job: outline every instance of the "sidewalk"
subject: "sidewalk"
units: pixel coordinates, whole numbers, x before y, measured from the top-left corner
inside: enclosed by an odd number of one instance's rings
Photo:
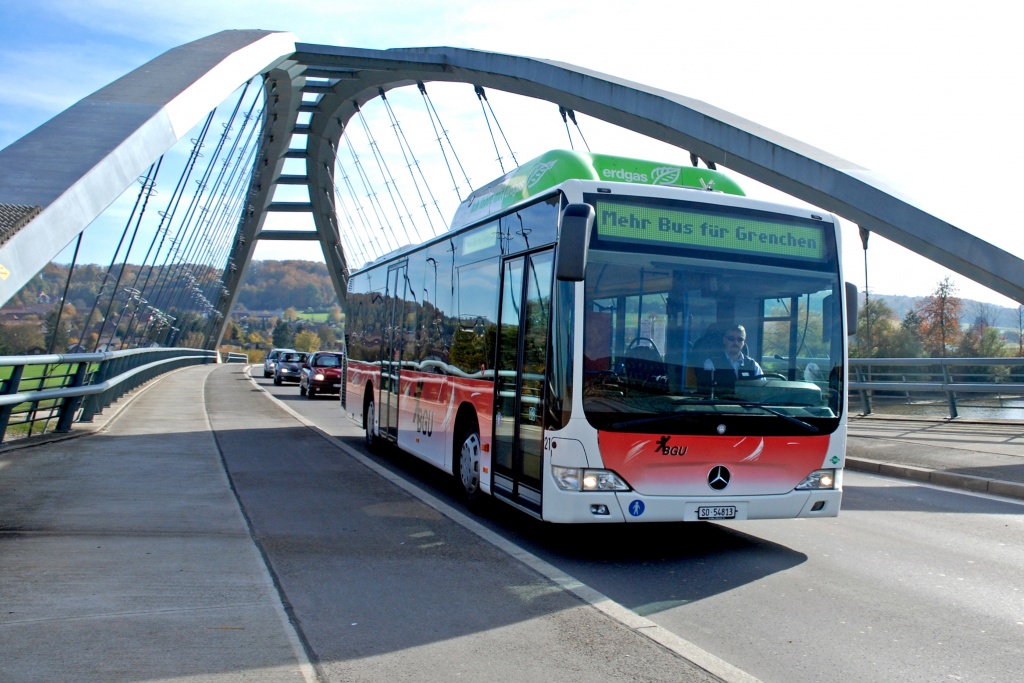
[[[853,416],[850,420],[846,465],[849,469],[926,482],[938,485],[1015,498],[1024,499],[1024,423],[1007,421],[987,422],[952,420],[936,420],[867,416]]]
[[[308,683],[315,679],[229,486],[204,409],[202,380],[217,366],[198,366],[169,374],[137,391],[116,417],[109,415],[84,430],[90,435],[0,453],[0,670],[4,682],[171,680],[226,682]]]

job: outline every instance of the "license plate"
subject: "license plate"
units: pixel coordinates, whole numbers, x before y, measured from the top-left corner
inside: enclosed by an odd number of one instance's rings
[[[734,506],[702,506],[698,508],[698,519],[707,520],[735,519],[738,509]]]

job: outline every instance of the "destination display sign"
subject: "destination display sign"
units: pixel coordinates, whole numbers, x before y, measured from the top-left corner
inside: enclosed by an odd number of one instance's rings
[[[651,246],[667,246],[708,248],[713,250],[806,260],[822,261],[826,258],[825,229],[829,224],[816,225],[797,218],[789,220],[782,216],[778,221],[763,217],[750,217],[734,214],[670,208],[663,206],[600,200],[595,201],[598,239]]]

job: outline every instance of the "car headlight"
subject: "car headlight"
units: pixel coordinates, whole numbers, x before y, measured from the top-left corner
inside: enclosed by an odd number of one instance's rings
[[[795,487],[795,490],[827,490],[834,489],[836,485],[835,469],[823,469],[817,470],[808,475],[802,482]]]
[[[569,468],[553,466],[552,470],[556,484],[563,490],[578,491],[628,491],[632,489],[621,477],[611,470],[597,469]]]
[[[280,368],[281,375],[282,374],[286,374],[290,372],[291,371],[287,368]]]
[[[315,381],[320,381],[324,380],[324,376],[325,377],[323,373],[317,373],[313,376]]]

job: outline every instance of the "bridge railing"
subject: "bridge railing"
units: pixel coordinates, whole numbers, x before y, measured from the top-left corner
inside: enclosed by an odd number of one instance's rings
[[[158,348],[99,353],[0,357],[0,441],[8,441],[8,431],[13,439],[49,432],[67,433],[75,421],[91,422],[95,415],[128,392],[160,374],[189,365],[218,363],[218,352],[185,348]]]
[[[950,419],[958,417],[959,393],[998,399],[1024,400],[1024,358],[1013,358],[886,358],[850,359],[850,376],[849,389],[852,397],[859,398],[863,414],[872,414],[872,401],[915,398],[920,400],[945,398]]]

